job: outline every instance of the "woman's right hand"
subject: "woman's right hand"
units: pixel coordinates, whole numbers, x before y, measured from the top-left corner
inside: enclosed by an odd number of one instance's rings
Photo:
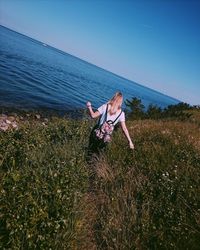
[[[91,102],[88,101],[86,104],[88,108],[91,107]]]

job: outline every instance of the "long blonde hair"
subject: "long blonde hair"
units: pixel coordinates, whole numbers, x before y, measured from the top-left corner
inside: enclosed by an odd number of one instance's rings
[[[121,92],[116,92],[114,96],[108,101],[108,104],[110,104],[110,108],[108,109],[110,114],[112,115],[116,113],[119,109],[120,111],[123,101],[123,96]]]

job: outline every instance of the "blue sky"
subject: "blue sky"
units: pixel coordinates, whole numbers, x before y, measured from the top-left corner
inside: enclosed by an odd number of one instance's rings
[[[0,24],[53,46],[101,67],[122,76],[185,102],[192,104],[200,104],[200,1],[172,0],[134,0],[79,0],[36,0],[0,0]]]

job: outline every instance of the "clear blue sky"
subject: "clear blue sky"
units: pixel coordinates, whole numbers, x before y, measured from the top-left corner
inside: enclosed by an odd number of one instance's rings
[[[200,1],[187,0],[143,0],[139,1],[129,0],[61,0],[0,0],[0,24],[53,46],[108,70],[141,84],[154,89],[185,102],[192,104],[200,104]]]

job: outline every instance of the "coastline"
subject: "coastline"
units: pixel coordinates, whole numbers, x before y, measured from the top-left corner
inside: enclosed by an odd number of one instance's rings
[[[25,122],[29,120],[36,121],[40,122],[43,126],[46,126],[47,124],[53,117],[76,120],[82,120],[86,114],[84,109],[76,109],[63,111],[59,110],[47,109],[39,109],[35,110],[31,109],[20,109],[8,107],[4,107],[0,106],[0,131],[14,130],[18,129],[20,124]]]
[[[4,114],[2,113],[9,115],[16,114],[21,115],[25,115],[28,113],[32,114],[36,114],[38,113],[43,116],[52,117],[52,116],[61,117],[66,117],[76,119],[81,119],[85,111],[85,109],[78,108],[63,110],[53,109],[47,108],[29,109],[22,108],[8,107],[0,105],[0,114]]]

